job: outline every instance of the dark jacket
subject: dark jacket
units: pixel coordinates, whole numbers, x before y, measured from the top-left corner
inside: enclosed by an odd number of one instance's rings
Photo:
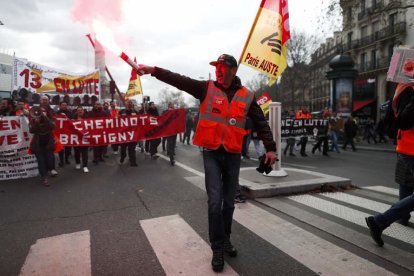
[[[175,87],[188,93],[198,99],[202,102],[206,96],[208,85],[208,81],[202,81],[193,79],[158,67],[155,67],[152,75],[158,79]],[[276,151],[276,144],[273,140],[273,136],[270,128],[263,114],[263,111],[257,103],[255,96],[248,112],[248,115],[256,125],[259,137],[262,141],[267,151]],[[232,85],[227,90],[215,81],[216,88],[217,86],[227,95],[229,103],[231,101],[236,92],[241,86],[237,81],[233,81]]]
[[[121,111],[120,109],[119,116],[126,116],[137,115],[140,113],[134,109],[122,109]]]
[[[346,124],[345,122],[344,131],[346,136],[351,138],[355,137],[357,133],[358,127],[352,118],[351,120],[347,120]]]
[[[95,109],[95,108],[91,110],[88,115],[89,118],[97,118],[110,117],[110,114],[109,114],[102,109]]]
[[[398,99],[397,106],[397,111],[398,115],[396,120],[397,124],[400,129],[407,130],[413,127],[414,127],[414,90],[412,87],[408,87],[402,93],[399,97]]]
[[[56,127],[52,120],[42,116],[39,122],[36,122],[33,118],[30,122],[29,129],[30,133],[34,134],[30,142],[30,146],[29,147],[32,153],[36,153],[40,150],[45,149],[49,151],[54,151],[55,147],[55,142],[52,130]]]

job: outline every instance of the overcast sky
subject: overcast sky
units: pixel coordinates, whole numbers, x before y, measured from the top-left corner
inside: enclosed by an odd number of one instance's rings
[[[94,68],[94,56],[93,49],[85,35],[91,32],[89,24],[94,17],[103,18],[114,31],[118,43],[131,58],[136,57],[138,63],[159,66],[196,79],[207,79],[210,73],[214,79],[214,68],[207,63],[216,59],[222,53],[231,54],[238,60],[259,7],[261,0],[210,0],[206,1],[194,0],[159,0],[153,1],[121,0],[0,0],[0,20],[5,25],[0,25],[0,52],[12,54],[46,66],[74,73],[88,72]],[[317,20],[321,10],[321,0],[289,0],[289,13],[291,30],[311,32],[317,32]],[[105,62],[122,92],[127,88],[131,70],[129,66],[119,58],[107,52]],[[156,99],[159,91],[169,86],[147,75],[141,78],[144,93]],[[244,83],[256,77],[258,72],[241,64],[238,74]]]

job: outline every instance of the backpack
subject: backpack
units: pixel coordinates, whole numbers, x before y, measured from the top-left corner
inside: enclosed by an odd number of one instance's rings
[[[384,128],[385,132],[389,138],[394,139],[398,138],[397,137],[398,129],[397,121],[392,107],[392,101],[390,100],[389,99],[384,118]]]

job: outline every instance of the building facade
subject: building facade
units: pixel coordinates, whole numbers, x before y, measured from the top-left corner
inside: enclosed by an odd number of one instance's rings
[[[4,53],[0,53],[0,99],[3,98],[10,98],[11,94],[12,68],[13,56]]]
[[[309,89],[310,104],[313,111],[320,110],[325,106],[330,106],[331,94],[330,82],[326,78],[326,72],[330,70],[328,66],[329,62],[338,52],[346,55],[350,55],[354,61],[358,75],[353,84],[353,115],[359,117],[363,120],[370,117],[378,121],[380,114],[380,107],[383,103],[392,98],[396,84],[385,80],[394,48],[403,45],[414,46],[414,0],[397,1],[393,0],[339,0],[343,13],[343,28],[341,32],[336,32],[333,37],[326,40],[312,56],[311,66],[313,71]]]

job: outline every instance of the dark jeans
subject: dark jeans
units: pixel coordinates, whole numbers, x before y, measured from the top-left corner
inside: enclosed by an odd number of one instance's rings
[[[136,155],[135,151],[137,144],[137,142],[128,142],[130,143],[125,143],[121,144],[121,159],[125,159],[128,151],[128,154],[129,160],[131,164],[136,164]]]
[[[175,154],[175,150],[177,135],[173,135],[173,136],[166,137],[167,147],[167,155],[173,158]]]
[[[183,137],[183,141],[181,142],[185,143],[187,139],[187,144],[190,144],[190,141],[192,129],[188,129],[190,130],[186,130]]]
[[[36,158],[37,160],[39,173],[41,177],[46,177],[48,172],[54,169],[55,169],[55,158],[53,150],[48,150],[44,148],[43,149],[39,149],[39,151],[35,153]]]
[[[222,149],[216,150],[208,150],[204,149],[203,153],[205,176],[205,183],[208,199],[208,210],[209,238],[212,250],[223,248],[223,242],[230,239],[231,230],[234,207],[234,201],[236,189],[238,185],[241,158],[241,154],[234,154],[226,152]]]
[[[58,156],[59,154],[59,159],[60,163],[64,164],[65,161],[68,161],[70,154],[71,156],[71,151],[72,147],[68,146],[65,146],[63,150],[59,151]]]
[[[286,146],[284,150],[284,153],[286,156],[288,149],[290,154],[293,154],[293,151],[295,143],[295,138],[287,138],[286,142]]]
[[[104,148],[107,146],[94,146],[93,149],[93,159],[95,162],[102,161],[103,161]]]
[[[321,145],[323,145],[323,151],[322,149],[323,154],[327,154],[327,153],[329,150],[328,141],[328,137],[327,136],[323,137],[318,137],[317,139],[317,143],[313,146],[312,151],[313,154],[316,150],[317,148],[320,152]]]
[[[76,164],[80,164],[82,158],[82,167],[87,167],[88,165],[88,153],[89,147],[87,146],[80,146],[78,147],[74,147],[75,155],[75,160]]]
[[[389,226],[394,222],[398,220],[406,218],[410,216],[410,212],[414,210],[414,194],[412,194],[399,201],[392,205],[391,208],[386,211],[382,214],[378,214],[374,217],[377,224],[383,229],[387,228]],[[398,158],[402,160],[406,166],[406,167],[410,169],[413,176],[414,176],[414,156],[411,156],[402,154],[398,154]]]
[[[354,151],[356,150],[354,142],[354,138],[353,137],[345,136],[345,140],[342,148],[343,148],[345,151],[347,146],[349,143]]]
[[[308,137],[306,136],[304,136],[300,138],[300,142],[299,144],[301,145],[300,152],[302,155],[305,154],[306,154],[306,146],[308,141]]]
[[[159,145],[161,142],[161,138],[155,138],[157,139],[153,139],[149,141],[149,151],[151,155],[151,156],[156,154],[157,153],[157,149]]]

